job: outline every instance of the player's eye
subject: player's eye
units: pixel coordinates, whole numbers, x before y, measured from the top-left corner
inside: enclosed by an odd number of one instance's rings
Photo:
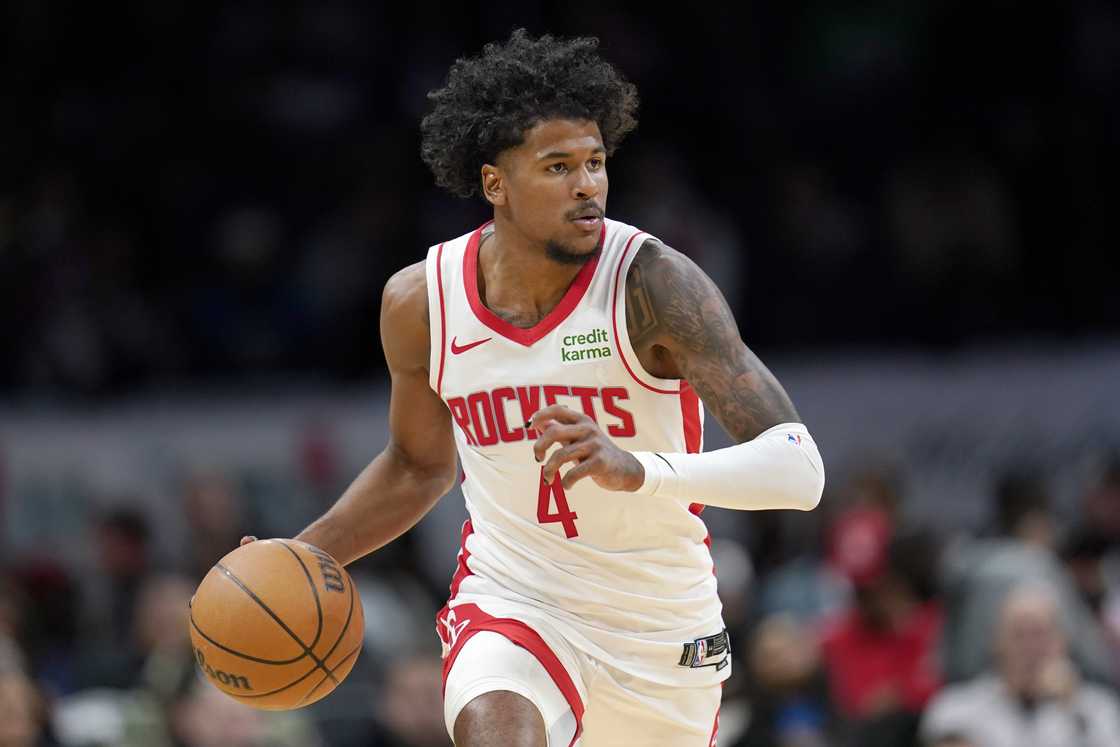
[[[566,169],[566,165],[562,163],[552,164],[548,169],[554,173],[563,173]]]
[[[589,161],[593,169],[598,169],[602,167],[603,163],[603,159],[599,158],[594,158]]]

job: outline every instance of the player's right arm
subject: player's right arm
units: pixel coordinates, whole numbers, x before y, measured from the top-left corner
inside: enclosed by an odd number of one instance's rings
[[[641,246],[627,277],[627,323],[638,361],[654,376],[685,379],[736,443],[722,449],[698,453],[625,451],[608,439],[589,417],[561,405],[541,409],[530,422],[542,435],[533,446],[539,461],[553,442],[565,443],[544,464],[542,478],[549,483],[566,461],[577,463],[561,477],[565,488],[588,476],[602,487],[733,509],[812,509],[818,504],[824,488],[824,467],[818,448],[777,379],[745,345],[729,307],[715,283],[690,259],[653,239]]]
[[[383,347],[391,378],[388,444],[358,476],[334,505],[295,538],[320,547],[345,565],[389,543],[415,525],[453,485],[457,467],[455,447],[449,410],[429,385],[430,341],[425,267],[422,261],[397,272],[387,283],[383,293],[380,324]]]

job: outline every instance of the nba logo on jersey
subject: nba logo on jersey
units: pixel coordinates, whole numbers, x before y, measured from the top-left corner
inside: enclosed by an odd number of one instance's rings
[[[726,629],[719,634],[698,639],[684,644],[681,658],[677,665],[690,668],[715,667],[715,671],[721,671],[730,663],[730,642]]]

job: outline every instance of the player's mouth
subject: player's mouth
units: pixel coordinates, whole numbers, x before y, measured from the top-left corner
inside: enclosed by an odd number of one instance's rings
[[[589,232],[595,231],[600,229],[602,224],[602,215],[597,211],[585,211],[571,220],[582,229]]]

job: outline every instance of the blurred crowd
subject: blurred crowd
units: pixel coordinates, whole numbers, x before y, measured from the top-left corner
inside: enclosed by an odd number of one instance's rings
[[[1073,507],[1056,504],[1045,477],[1026,468],[1006,472],[992,487],[987,524],[978,530],[937,533],[907,519],[907,491],[898,465],[860,468],[829,488],[817,512],[754,513],[741,534],[716,536],[713,549],[735,660],[721,712],[721,745],[752,747],[1108,747],[1120,731],[1120,454],[1087,478]],[[207,471],[182,481],[177,505],[162,508],[189,529],[184,553],[155,546],[150,516],[135,502],[111,503],[88,528],[90,567],[68,567],[47,547],[4,558],[0,580],[0,745],[7,747],[447,747],[440,701],[440,658],[432,615],[446,596],[453,556],[432,564],[433,547],[416,531],[351,566],[366,612],[365,648],[351,677],[332,695],[310,708],[284,713],[254,711],[223,696],[195,671],[186,623],[187,603],[202,575],[246,533],[268,528],[289,536],[303,519],[273,516],[262,524],[259,505],[243,476]]]
[[[1120,169],[1120,10],[1104,0],[1039,5],[965,2],[749,3],[706,8],[685,25],[678,6],[648,4],[637,17],[595,3],[451,4],[232,0],[214,5],[167,0],[102,4],[12,0],[0,7],[0,325],[0,401],[112,404],[114,396],[290,377],[333,386],[382,374],[377,318],[383,281],[435,242],[464,233],[489,218],[484,207],[438,193],[417,154],[425,92],[441,85],[449,64],[520,25],[565,35],[592,34],[642,93],[641,126],[612,161],[609,216],[641,226],[694,257],[725,291],[750,345],[759,351],[949,346],[1046,335],[1067,340],[1120,330],[1111,255],[1120,231],[1109,197]],[[1084,479],[1072,504],[1056,503],[1047,475],[1024,464],[990,485],[985,526],[915,525],[904,464],[873,465],[830,483],[821,507],[811,514],[755,513],[713,542],[735,662],[721,713],[721,745],[738,747],[1106,747],[1120,735],[1120,463],[1120,456]],[[266,713],[241,707],[202,680],[194,668],[185,620],[188,599],[205,572],[245,534],[291,536],[346,486],[328,449],[311,445],[300,457],[303,483],[228,466],[175,476],[155,497],[87,495],[80,481],[61,486],[84,511],[42,520],[78,528],[81,547],[0,548],[0,747],[446,747],[433,616],[445,598],[453,559],[414,532],[352,567],[366,610],[365,649],[348,681],[322,703],[291,713]],[[7,480],[0,460],[0,531],[7,507],[40,500]],[[182,544],[165,544],[157,526],[181,526]]]
[[[682,35],[678,8],[645,6],[640,15],[626,15],[598,3],[433,6],[337,0],[275,4],[238,0],[209,5],[170,0],[93,5],[52,0],[13,0],[0,7],[0,79],[9,116],[0,118],[0,372],[0,394],[41,397],[102,395],[199,376],[302,374],[345,380],[380,366],[377,319],[380,289],[389,275],[439,241],[464,233],[488,218],[482,204],[457,201],[436,191],[418,156],[418,126],[428,91],[440,86],[451,62],[524,23],[534,32],[600,35],[603,53],[636,82],[642,95],[641,125],[613,162],[609,215],[641,226],[693,256],[721,282],[755,346],[963,344],[998,335],[1037,333],[1073,337],[1117,327],[1120,311],[1109,299],[1109,251],[1120,235],[1106,198],[1120,168],[1120,101],[1113,88],[1120,69],[1120,10],[1103,0],[1044,5],[951,2],[749,3],[698,11]]]
[[[857,475],[825,504],[820,533],[808,532],[766,559],[739,629],[741,668],[727,697],[741,696],[746,728],[736,744],[742,747],[908,746],[937,747],[1094,747],[1114,744],[1120,732],[1120,701],[1116,698],[1120,657],[1120,461],[1115,459],[1082,487],[1072,515],[1058,511],[1044,476],[1025,469],[1008,472],[992,486],[988,525],[982,531],[938,534],[905,520],[905,487],[891,470],[871,469]]]
[[[44,547],[4,556],[0,571],[0,747],[399,747],[447,744],[440,707],[440,650],[433,625],[441,591],[417,569],[415,542],[409,537],[351,568],[368,616],[364,650],[345,685],[321,703],[301,711],[285,713],[257,711],[228,699],[198,674],[189,637],[188,602],[205,573],[249,531],[290,537],[303,517],[274,515],[283,508],[276,490],[251,490],[248,473],[235,476],[207,469],[190,475],[178,488],[178,505],[165,507],[166,515],[188,528],[182,552],[157,545],[156,523],[143,505],[125,497],[110,502],[76,541],[86,546],[89,565],[65,564],[56,548]],[[273,516],[263,521],[254,493],[271,504]]]

